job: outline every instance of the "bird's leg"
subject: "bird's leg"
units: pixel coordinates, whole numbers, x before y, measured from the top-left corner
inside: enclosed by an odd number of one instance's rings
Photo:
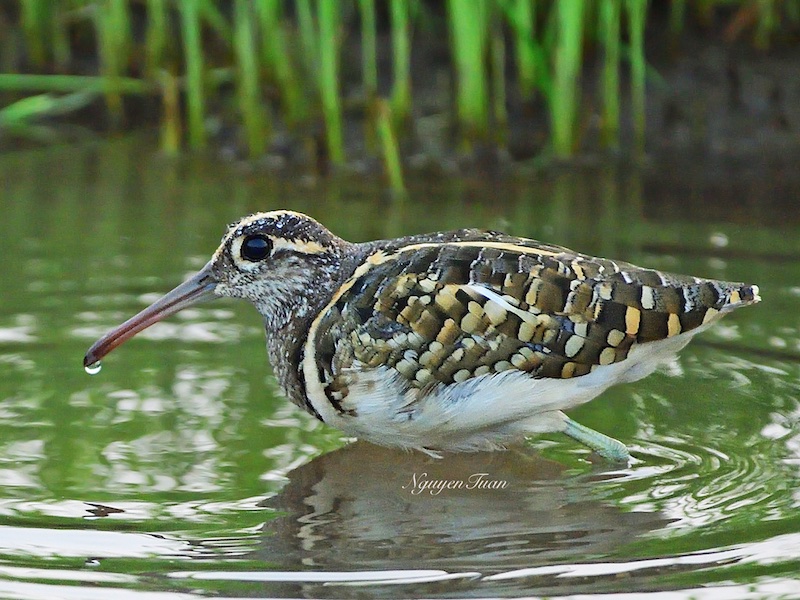
[[[574,439],[595,451],[601,456],[611,461],[627,463],[631,458],[627,448],[623,443],[617,440],[583,425],[575,421],[564,415],[564,427],[563,432]]]

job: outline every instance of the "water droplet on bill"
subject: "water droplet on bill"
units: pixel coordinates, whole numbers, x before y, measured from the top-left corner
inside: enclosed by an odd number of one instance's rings
[[[84,366],[86,373],[94,375],[100,372],[102,366],[100,360],[95,362]]]

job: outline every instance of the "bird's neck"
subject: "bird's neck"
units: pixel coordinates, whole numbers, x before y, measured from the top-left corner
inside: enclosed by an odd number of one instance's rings
[[[337,260],[316,269],[302,292],[292,297],[281,297],[287,302],[280,306],[272,305],[269,311],[258,308],[264,318],[267,339],[268,357],[274,373],[285,395],[294,403],[311,413],[316,413],[308,402],[301,367],[303,359],[303,353],[309,330],[314,320],[328,305],[336,292],[344,282],[353,272],[362,259],[361,247],[348,244]]]
[[[290,401],[307,410],[305,398],[305,388],[299,368],[302,358],[302,351],[305,340],[305,332],[299,322],[294,321],[287,323],[283,330],[271,331],[267,326],[267,347],[269,360],[274,374],[283,392]]]

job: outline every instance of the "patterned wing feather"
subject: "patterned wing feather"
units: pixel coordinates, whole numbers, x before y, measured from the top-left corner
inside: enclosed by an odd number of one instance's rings
[[[422,389],[437,383],[453,383],[490,373],[514,369],[529,373],[532,378],[566,378],[584,375],[596,367],[625,360],[632,345],[667,338],[695,328],[727,308],[757,300],[757,289],[739,284],[672,275],[617,262],[589,257],[555,246],[494,234],[491,238],[424,241],[376,251],[353,274],[325,310],[314,331],[315,358],[326,393],[334,405],[347,395],[345,373],[354,368],[393,367],[411,386]]]

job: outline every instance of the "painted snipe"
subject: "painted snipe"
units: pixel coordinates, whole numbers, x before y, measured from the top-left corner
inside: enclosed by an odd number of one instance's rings
[[[264,319],[269,359],[285,396],[320,420],[355,436],[378,444],[427,451],[465,451],[503,448],[535,433],[562,431],[611,460],[627,461],[629,454],[623,443],[577,423],[561,412],[591,400],[613,384],[638,380],[675,355],[694,336],[727,312],[759,301],[758,286],[676,275],[577,253],[566,248],[495,232],[470,229],[354,244],[339,238],[307,215],[283,210],[252,215],[231,226],[210,261],[194,276],[97,341],[86,354],[84,364],[90,368],[118,345],[160,320],[198,302],[215,297],[238,297],[252,301]]]

